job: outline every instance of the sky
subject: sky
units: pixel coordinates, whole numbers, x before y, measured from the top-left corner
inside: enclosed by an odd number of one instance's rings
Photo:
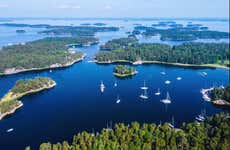
[[[229,0],[0,0],[0,17],[6,18],[7,17],[54,17],[85,18],[122,18],[126,17],[137,18],[163,18],[161,17],[170,18],[172,17],[177,18],[229,18]]]

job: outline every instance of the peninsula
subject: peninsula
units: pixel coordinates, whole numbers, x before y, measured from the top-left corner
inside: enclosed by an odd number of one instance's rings
[[[0,75],[6,75],[18,73],[27,71],[40,70],[54,68],[67,67],[72,65],[77,62],[81,61],[85,57],[85,53],[70,50],[69,45],[90,45],[98,42],[98,39],[91,37],[57,37],[55,38],[46,38],[24,44],[13,45],[11,46],[3,47],[0,53]]]
[[[35,79],[23,80],[18,80],[10,91],[1,99],[0,104],[0,120],[7,116],[12,114],[19,108],[23,106],[23,104],[19,99],[26,95],[39,92],[48,89],[52,88],[57,85],[56,84],[52,79],[44,77],[36,77]]]
[[[134,67],[132,67],[124,65],[118,65],[114,67],[113,74],[117,77],[123,78],[132,76],[136,74],[137,74],[137,72]]]

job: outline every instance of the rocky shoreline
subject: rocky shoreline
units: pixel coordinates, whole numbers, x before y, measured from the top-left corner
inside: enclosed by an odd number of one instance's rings
[[[72,61],[73,62],[69,62],[63,65],[61,64],[53,64],[48,67],[40,68],[23,69],[9,68],[4,71],[4,73],[0,73],[0,75],[10,75],[24,72],[35,71],[43,70],[52,69],[63,68],[71,66],[76,63],[81,61],[85,58],[86,54],[84,53],[81,57],[77,59]]]
[[[15,111],[23,106],[23,104],[20,100],[19,102],[18,100],[19,104],[17,107],[15,107],[11,110],[4,113],[0,114],[0,120],[1,120],[7,116],[11,115],[11,114],[15,113]]]
[[[212,101],[213,104],[221,106],[230,106],[230,103],[225,100],[220,100],[222,99],[218,100]]]
[[[163,62],[157,61],[134,61],[136,62],[125,60],[118,60],[110,61],[112,60],[108,61],[102,61],[94,60],[95,63],[102,64],[106,64],[121,63],[129,63],[133,65],[151,64],[156,64],[169,65],[181,67],[194,67],[209,68],[220,68],[229,70],[230,69],[229,67],[215,64],[206,64],[200,65],[190,64],[174,63]]]
[[[139,71],[135,71],[135,72],[130,73],[132,74],[122,74],[114,73],[113,72],[114,76],[122,78],[129,77],[137,74],[138,72]]]

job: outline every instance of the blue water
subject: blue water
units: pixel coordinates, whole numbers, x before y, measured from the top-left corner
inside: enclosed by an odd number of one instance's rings
[[[119,122],[129,123],[135,121],[150,123],[169,122],[173,116],[177,127],[184,122],[191,122],[204,108],[209,116],[222,111],[229,111],[225,109],[217,107],[203,100],[199,89],[212,86],[229,85],[229,71],[222,69],[197,69],[174,67],[159,65],[149,65],[135,66],[139,73],[131,78],[121,80],[114,77],[112,73],[114,65],[98,65],[94,63],[88,63],[98,50],[99,45],[113,38],[126,37],[125,31],[129,29],[123,29],[122,31],[110,33],[101,33],[96,35],[100,40],[100,44],[85,48],[78,49],[78,51],[83,51],[88,54],[87,58],[83,61],[65,69],[57,69],[52,72],[46,71],[31,72],[7,76],[0,76],[0,97],[2,97],[14,84],[18,79],[31,78],[38,76],[48,76],[55,80],[58,84],[55,88],[39,93],[22,98],[24,106],[10,117],[0,121],[0,145],[2,149],[7,150],[23,149],[25,146],[30,145],[36,149],[40,143],[49,141],[54,142],[58,142],[66,139],[70,141],[74,134],[85,130],[90,132],[95,131],[99,131],[111,121],[113,124]],[[144,80],[149,88],[148,92],[149,98],[146,102],[138,98],[141,93],[140,86],[142,87]],[[169,92],[173,104],[166,106],[159,101],[166,97],[166,92]],[[102,79],[106,87],[103,95],[100,91],[99,87]],[[159,97],[153,94],[160,88],[162,93]],[[115,104],[118,93],[121,100],[120,104]],[[13,42],[11,37],[5,37],[6,43]],[[8,128],[14,128],[14,132],[6,133]],[[171,80],[171,85],[164,84],[165,80]],[[207,72],[207,76],[201,76],[200,72]],[[182,77],[181,81],[175,80],[178,76]],[[113,86],[116,80],[118,84],[117,88]],[[26,41],[22,35],[20,41]],[[161,74],[162,71],[166,72],[166,76]]]

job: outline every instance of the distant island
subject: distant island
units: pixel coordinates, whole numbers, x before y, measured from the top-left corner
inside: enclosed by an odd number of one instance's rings
[[[117,77],[124,78],[125,77],[129,77],[134,75],[138,73],[137,72],[135,68],[133,67],[128,66],[124,65],[117,65],[114,67],[113,74]]]
[[[57,35],[63,35],[80,36],[93,36],[98,32],[106,32],[117,31],[120,29],[117,27],[100,27],[84,25],[82,26],[57,26],[57,27],[42,31],[38,32],[40,34]]]
[[[21,27],[40,28],[44,28],[44,30],[43,31],[39,31],[38,34],[55,35],[62,35],[81,36],[93,36],[98,32],[106,32],[117,31],[120,29],[117,27],[102,27],[106,25],[107,24],[101,23],[97,23],[93,24],[96,26],[89,26],[92,24],[88,23],[84,23],[79,26],[69,25],[57,25],[39,24],[32,24],[34,25],[29,24],[25,24],[9,23],[2,23],[4,24],[0,24],[0,26],[15,27]]]
[[[35,24],[33,25],[29,24],[25,24],[11,23],[4,23],[0,24],[0,26],[15,27],[24,27],[39,28],[50,28],[53,26],[46,24]]]
[[[216,31],[208,30],[208,27],[203,27],[202,25],[198,24],[188,24],[187,26],[183,27],[183,25],[179,24],[172,23],[170,24],[166,22],[162,22],[159,24],[154,24],[153,27],[143,26],[137,26],[134,28],[133,35],[136,35],[136,33],[140,34],[141,31],[143,36],[153,36],[160,35],[160,39],[163,41],[192,41],[200,39],[228,39],[229,37],[229,33],[227,32]],[[155,27],[163,27],[170,27],[166,29],[160,29]]]
[[[102,131],[98,133],[94,133],[84,132],[74,135],[73,140],[69,142],[65,141],[54,144],[48,142],[40,144],[39,150],[86,150],[90,149],[95,150],[164,150],[168,149],[175,150],[186,149],[184,150],[195,149],[218,149],[227,150],[230,146],[229,140],[230,122],[228,114],[220,113],[207,118],[205,121],[200,123],[196,122],[189,123],[185,123],[179,128],[171,128],[168,123],[158,125],[153,123],[149,124],[145,123],[141,125],[137,122],[134,122],[128,125],[121,123],[115,124],[114,128],[110,127],[102,129]],[[30,150],[32,149],[29,145],[24,150]]]
[[[16,33],[26,33],[26,31],[24,30],[16,30]]]
[[[0,53],[0,75],[6,75],[18,73],[27,71],[38,70],[63,67],[71,66],[73,64],[80,61],[84,58],[85,54],[80,52],[70,51],[71,46],[88,45],[93,44],[98,42],[98,39],[91,37],[58,37],[54,38],[47,38],[26,43],[27,44],[21,44],[3,47]]]
[[[34,79],[24,80],[18,80],[11,90],[1,99],[0,104],[0,120],[7,116],[12,114],[19,108],[23,106],[23,104],[19,99],[26,95],[39,92],[43,90],[49,89],[54,87],[57,84],[52,79],[43,77],[38,77]]]
[[[215,68],[219,67],[222,68],[229,69],[229,55],[230,57],[229,44],[227,43],[200,43],[194,42],[186,43],[172,47],[169,45],[157,43],[140,43],[134,38],[123,38],[119,39],[116,39],[109,41],[104,45],[101,46],[101,50],[95,55],[95,61],[98,63],[105,63],[124,62],[128,62],[134,64],[152,63],[161,64],[165,64],[186,67],[211,67]]]
[[[103,23],[95,23],[92,25],[99,26],[105,26],[107,24]]]
[[[211,102],[216,105],[225,106],[230,106],[230,85],[226,86],[228,87],[220,88],[214,88],[211,92],[210,94],[211,98]]]

